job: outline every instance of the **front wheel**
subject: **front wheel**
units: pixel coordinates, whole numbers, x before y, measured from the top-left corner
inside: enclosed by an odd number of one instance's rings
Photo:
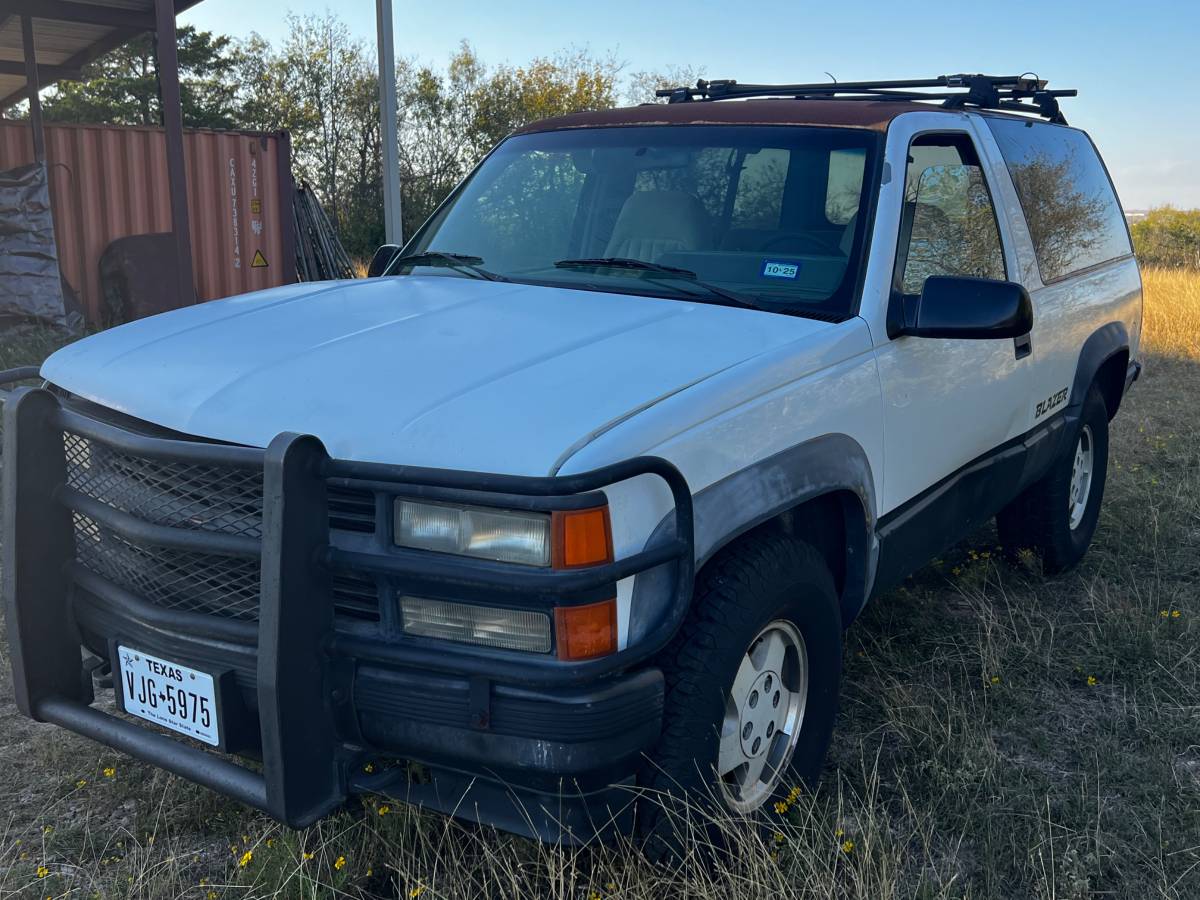
[[[704,828],[704,820],[751,814],[783,799],[799,782],[816,783],[832,733],[840,685],[842,628],[838,599],[830,572],[816,549],[781,532],[764,531],[743,538],[723,551],[700,572],[692,611],[679,634],[658,660],[666,678],[663,733],[639,780],[649,791],[647,810],[641,820],[643,837],[667,839],[681,827]]]
[[[1031,548],[1041,552],[1044,573],[1056,574],[1075,566],[1087,552],[1096,529],[1106,481],[1108,457],[1108,415],[1106,402],[1098,386],[1093,385],[1085,398],[1076,430],[1059,456],[1046,474],[1011,503],[996,517],[1001,544],[1010,549]]]

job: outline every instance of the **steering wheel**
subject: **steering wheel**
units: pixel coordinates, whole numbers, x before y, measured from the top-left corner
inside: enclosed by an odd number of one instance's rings
[[[798,234],[778,234],[764,241],[760,248],[763,251],[769,251],[784,243],[791,245],[785,252],[800,253],[834,253],[841,254],[840,246],[835,244],[831,241],[806,233]]]

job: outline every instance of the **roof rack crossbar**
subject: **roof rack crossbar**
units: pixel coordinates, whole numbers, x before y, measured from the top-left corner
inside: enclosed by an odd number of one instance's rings
[[[1036,114],[1055,122],[1065,124],[1057,98],[1077,96],[1076,89],[1047,90],[1045,81],[1030,73],[1012,76],[998,76],[975,74],[946,75],[925,79],[804,84],[740,84],[734,80],[698,80],[695,86],[660,89],[655,95],[667,98],[669,103],[764,97],[782,97],[798,99],[822,99],[912,101],[941,101],[945,107],[991,109]]]

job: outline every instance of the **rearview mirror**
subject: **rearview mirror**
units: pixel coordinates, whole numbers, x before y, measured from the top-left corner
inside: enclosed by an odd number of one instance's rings
[[[1033,329],[1033,313],[1030,297],[1023,286],[1015,282],[963,276],[932,276],[926,279],[911,319],[899,330],[900,334],[927,338],[990,339],[1014,338],[1026,335]]]
[[[367,277],[376,277],[382,275],[394,259],[399,255],[401,248],[394,244],[384,244],[379,247],[373,255],[367,270]]]

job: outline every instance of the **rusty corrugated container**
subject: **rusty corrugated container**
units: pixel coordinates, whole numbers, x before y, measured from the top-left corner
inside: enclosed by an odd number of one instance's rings
[[[209,300],[296,281],[290,143],[287,134],[188,130],[184,134],[193,261],[197,298]],[[101,322],[103,302],[98,263],[106,247],[117,238],[172,230],[163,130],[157,128],[58,124],[45,126],[55,229],[62,273],[79,295],[89,322]],[[0,171],[33,162],[32,143],[28,123],[0,120]]]

